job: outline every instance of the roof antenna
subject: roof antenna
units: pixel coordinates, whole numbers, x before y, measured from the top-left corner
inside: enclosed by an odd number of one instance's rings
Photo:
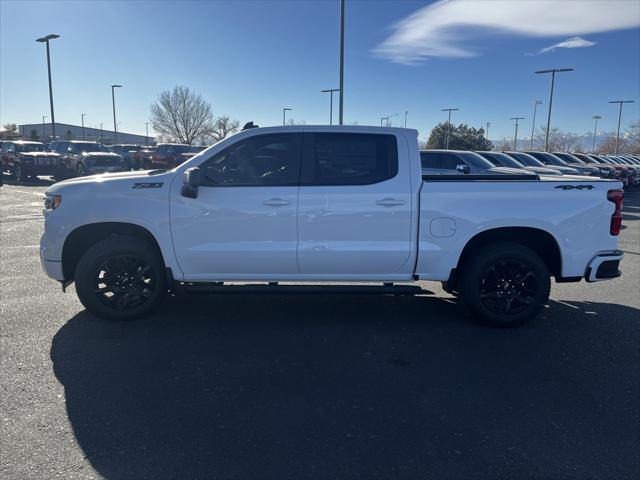
[[[242,131],[254,128],[259,128],[259,126],[258,125],[254,125],[253,121],[249,121],[251,122],[248,122],[243,126]]]

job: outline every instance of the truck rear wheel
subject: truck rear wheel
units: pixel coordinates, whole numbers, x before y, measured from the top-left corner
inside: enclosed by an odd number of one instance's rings
[[[145,240],[129,236],[113,236],[99,242],[87,250],[78,263],[75,275],[76,291],[81,302],[88,311],[101,318],[112,320],[127,320],[149,314],[162,300],[167,291],[164,263],[159,252]]]
[[[533,251],[519,244],[506,242],[500,242],[473,252],[471,257],[463,266],[459,282],[462,299],[469,310],[481,321],[494,326],[509,327],[520,325],[529,321],[538,315],[548,300],[550,291],[550,274],[543,260]]]

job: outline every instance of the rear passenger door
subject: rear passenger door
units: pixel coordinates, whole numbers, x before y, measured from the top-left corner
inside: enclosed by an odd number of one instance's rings
[[[412,205],[410,170],[404,140],[393,135],[327,132],[323,133],[305,133],[301,179],[298,200],[298,247],[297,256],[301,274],[318,279],[334,279],[357,280],[410,277],[413,268],[408,263],[410,252]],[[402,143],[402,162],[398,157],[398,141]]]

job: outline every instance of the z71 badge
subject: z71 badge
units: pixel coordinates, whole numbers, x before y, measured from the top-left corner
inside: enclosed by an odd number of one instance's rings
[[[592,185],[559,185],[554,187],[558,189],[569,190],[575,190],[573,189],[580,190],[590,190],[594,188],[596,188]]]
[[[143,189],[160,188],[163,186],[164,182],[146,182],[144,183],[134,183],[133,187],[131,188],[136,189]]]

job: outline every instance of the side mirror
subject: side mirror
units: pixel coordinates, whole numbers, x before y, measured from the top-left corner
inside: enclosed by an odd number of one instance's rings
[[[462,164],[456,166],[456,171],[463,174],[469,174],[470,172],[470,167],[467,165]]]
[[[201,183],[201,178],[200,169],[197,167],[192,167],[185,170],[183,180],[183,184],[181,190],[181,195],[190,198],[197,198],[198,194],[198,189]]]

